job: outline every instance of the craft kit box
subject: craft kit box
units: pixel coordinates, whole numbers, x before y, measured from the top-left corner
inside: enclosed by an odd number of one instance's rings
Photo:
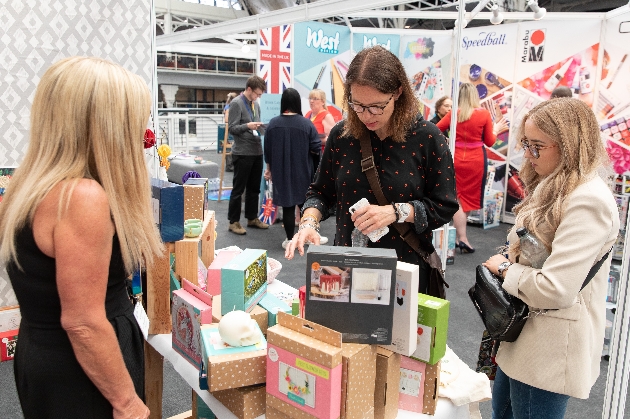
[[[252,310],[249,314],[250,314],[251,318],[255,320],[262,331],[263,335],[267,335],[268,321],[268,312],[260,306],[255,306]],[[212,319],[214,323],[219,323],[222,317],[221,313],[221,295],[213,296]]]
[[[399,390],[399,383],[401,355],[377,345],[376,370],[376,377],[374,397],[374,419],[395,419],[398,414]]]
[[[274,326],[277,322],[277,313],[280,311],[290,314],[292,314],[292,307],[291,307],[283,301],[278,298],[274,295],[267,292],[260,301],[260,302],[257,304],[268,312],[268,327]]]
[[[221,275],[221,291],[222,299],[221,314],[224,315],[228,312],[234,310],[241,310],[249,312],[254,308],[266,292],[267,286],[267,254],[266,250],[256,249],[246,249],[238,255],[229,263],[222,268]]]
[[[260,342],[254,345],[242,347],[231,347],[221,339],[218,328],[218,324],[203,325],[201,329],[202,351],[202,365],[199,382],[200,388],[213,392],[223,390],[256,385],[265,383],[266,373],[267,343],[258,326],[253,332],[260,334]]]
[[[253,419],[265,414],[266,400],[266,389],[265,384],[224,390],[212,393],[214,397],[236,416],[240,419]]]
[[[399,409],[425,414],[434,415],[437,405],[440,365],[438,361],[434,366],[402,355],[400,366],[399,391],[399,401],[398,405]]]
[[[423,294],[418,294],[417,346],[417,350],[410,357],[433,365],[439,361],[446,353],[446,345],[448,330],[448,325],[450,302],[439,298],[430,296]]]
[[[343,419],[363,419],[368,415],[373,416],[375,383],[376,373],[377,345],[342,343],[342,385],[341,408],[340,417]]]
[[[416,324],[418,315],[418,299],[419,269],[418,265],[397,261],[395,292],[394,317],[392,336],[392,343],[384,347],[406,356],[412,355],[415,351],[417,347],[417,328]]]
[[[208,294],[198,287],[186,280],[183,280],[183,288],[173,292],[173,298],[171,311],[172,315],[172,347],[199,370],[201,368],[202,352],[200,332],[201,325],[212,323],[212,296]]]
[[[152,194],[153,216],[154,220],[158,227],[163,242],[172,242],[180,240],[184,237],[184,190],[182,185],[178,185],[170,182],[152,178],[151,183]]]
[[[15,355],[15,351],[18,337],[18,330],[18,329],[0,332],[0,362],[13,360]]]
[[[267,381],[266,386],[267,394],[266,405],[294,418],[339,419],[341,410],[342,358],[342,341],[340,333],[317,324],[282,312],[278,312],[278,324],[268,329]]]
[[[184,219],[197,219],[204,220],[205,213],[208,209],[208,178],[188,178],[183,186],[184,190]]]
[[[227,264],[233,260],[237,255],[241,253],[241,250],[221,250],[216,256],[208,268],[207,281],[207,286],[206,291],[212,295],[216,295],[221,294],[221,269]]]
[[[3,332],[20,329],[19,328],[21,320],[21,314],[19,306],[9,306],[0,308],[0,332]]]
[[[307,253],[306,292],[305,319],[312,321],[342,333],[343,342],[387,345],[391,344],[394,312],[397,255],[393,249],[323,246],[310,246]]]

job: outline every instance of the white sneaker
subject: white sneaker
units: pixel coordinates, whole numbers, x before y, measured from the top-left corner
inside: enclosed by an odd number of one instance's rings
[[[291,241],[292,240],[286,239],[282,242],[282,248],[286,250],[287,247]]]

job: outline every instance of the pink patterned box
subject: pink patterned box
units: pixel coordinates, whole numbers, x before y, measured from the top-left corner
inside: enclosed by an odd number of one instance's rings
[[[302,411],[312,418],[325,419],[336,419],[340,418],[342,369],[341,334],[317,324],[290,315],[279,311],[277,325],[268,329],[267,378],[266,382],[267,398],[267,405],[291,417],[304,417]]]
[[[218,253],[211,264],[208,268],[206,291],[213,296],[221,294],[221,268],[242,252],[239,250],[223,250]]]
[[[439,373],[440,363],[433,365],[427,364],[421,361],[415,360],[405,356],[401,356],[400,367],[399,396],[399,401],[398,405],[399,409],[425,414],[434,415],[437,404],[437,390],[439,382]]]

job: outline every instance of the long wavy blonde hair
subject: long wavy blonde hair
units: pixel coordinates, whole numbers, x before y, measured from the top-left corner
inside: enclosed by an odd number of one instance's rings
[[[462,83],[459,88],[458,103],[458,109],[457,122],[463,122],[469,120],[475,108],[480,108],[480,100],[478,92],[476,88],[473,84],[469,83]]]
[[[551,174],[544,176],[538,175],[530,164],[524,164],[519,175],[525,187],[526,196],[513,210],[516,216],[514,229],[524,226],[544,243],[547,248],[551,252],[551,242],[546,239],[554,234],[562,218],[564,206],[567,198],[580,184],[589,179],[601,168],[609,162],[605,148],[600,136],[600,132],[594,112],[582,101],[570,98],[557,98],[542,103],[532,109],[523,119],[517,137],[519,142],[525,139],[524,130],[526,121],[532,121],[537,128],[549,136],[558,144],[560,155],[560,163]],[[518,242],[510,244],[510,253],[520,254],[520,247]]]
[[[17,261],[15,240],[17,232],[26,225],[32,223],[36,209],[46,195],[60,182],[71,181],[62,190],[59,202],[59,218],[67,208],[75,185],[82,178],[94,179],[102,186],[108,198],[111,214],[118,237],[126,270],[130,273],[143,263],[150,265],[156,254],[161,254],[163,246],[152,218],[150,182],[143,150],[143,138],[151,108],[151,98],[147,85],[140,77],[109,61],[92,57],[70,57],[53,64],[41,78],[34,97],[30,118],[30,141],[25,157],[10,183],[0,207],[0,262]]]

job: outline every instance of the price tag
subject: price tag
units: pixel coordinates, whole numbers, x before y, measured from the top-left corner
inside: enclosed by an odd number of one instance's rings
[[[144,336],[145,340],[148,338],[149,324],[150,322],[145,310],[139,301],[135,306],[134,311],[134,315],[141,330]]]

